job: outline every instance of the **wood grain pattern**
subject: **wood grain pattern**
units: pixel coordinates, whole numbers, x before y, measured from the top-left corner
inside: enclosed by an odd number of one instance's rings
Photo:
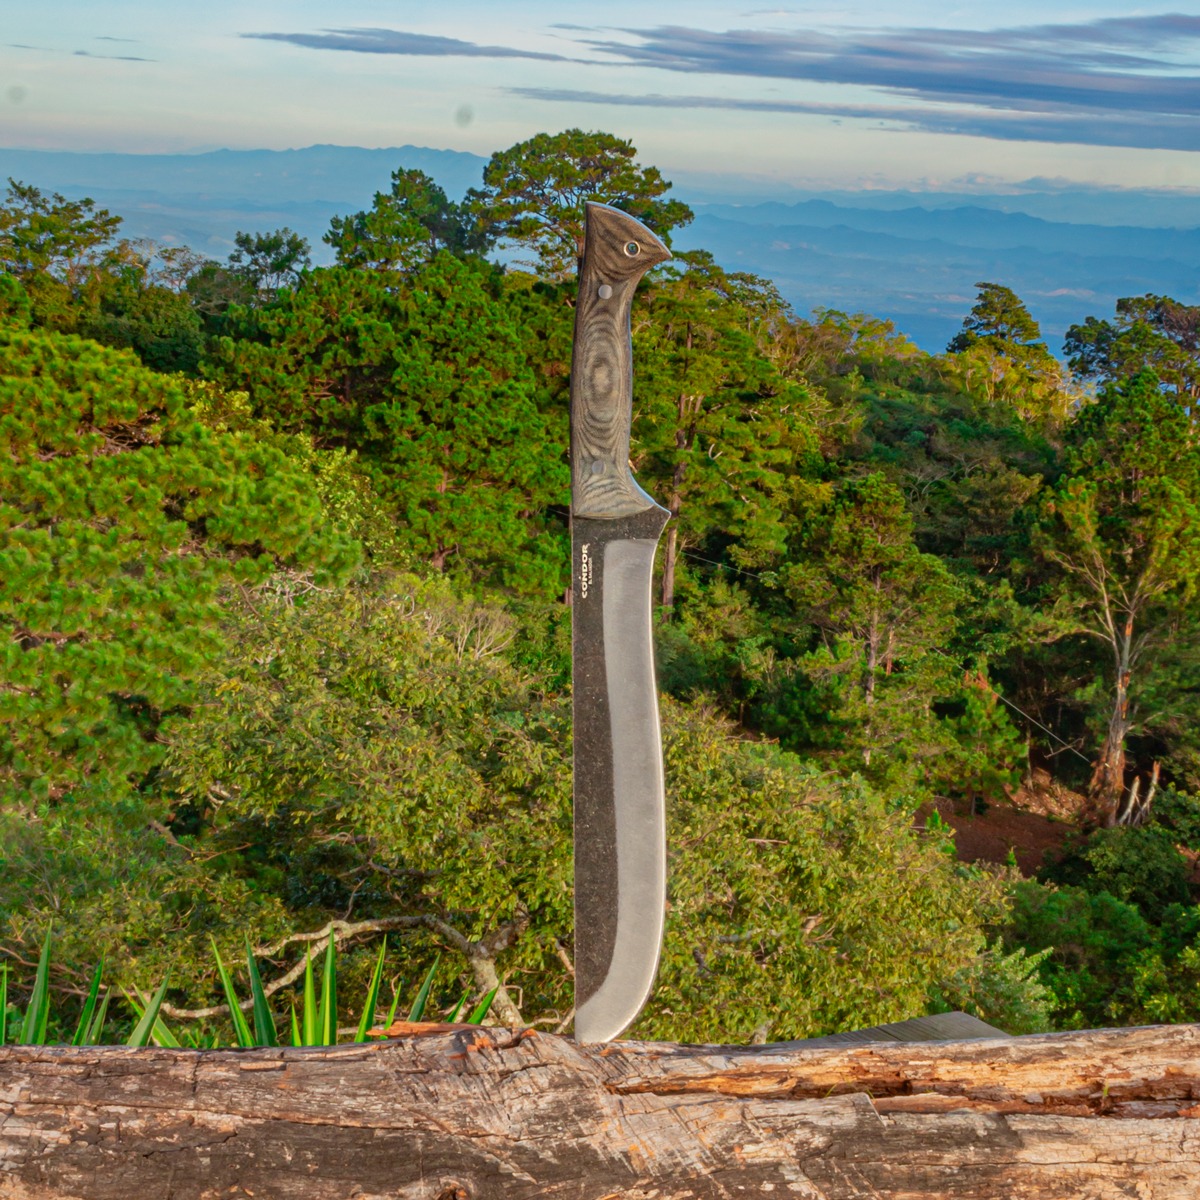
[[[571,385],[572,510],[575,515],[600,519],[630,516],[657,506],[655,501],[637,485],[628,466],[632,400],[632,352],[630,332],[630,311],[638,280],[653,266],[670,258],[669,250],[644,225],[617,209],[590,202],[587,206],[585,243],[575,320]]]
[[[535,1200],[718,1200],[760,1196],[847,1200],[1191,1200],[1200,1194],[1200,1026],[1181,1026],[941,1043],[884,1043],[825,1046],[692,1047],[638,1042],[586,1049],[556,1037],[474,1029],[359,1046],[207,1052],[156,1049],[7,1047],[0,1051],[0,1196],[8,1200],[191,1200],[218,1196],[316,1200]]]

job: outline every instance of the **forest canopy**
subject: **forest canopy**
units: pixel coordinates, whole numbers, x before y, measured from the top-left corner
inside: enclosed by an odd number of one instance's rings
[[[51,937],[45,1035],[70,1037],[99,960],[122,1029],[160,983],[165,1035],[202,1045],[231,1038],[226,962],[248,988],[258,969],[275,999],[305,1004],[306,948],[337,944],[344,998],[381,970],[380,1013],[440,964],[426,1002],[443,1015],[494,994],[494,1018],[568,1030],[572,989],[567,407],[575,266],[587,199],[618,204],[666,237],[692,214],[625,139],[571,129],[501,150],[461,201],[399,163],[388,188],[329,226],[333,265],[314,268],[310,246],[290,229],[237,231],[227,260],[123,240],[119,215],[13,180],[0,210],[0,831],[0,1003],[18,1014],[35,999],[38,954]],[[1192,869],[1200,850],[1200,617],[1200,461],[1195,412],[1200,310],[1163,295],[1122,298],[1113,315],[1081,313],[1057,357],[1018,295],[988,280],[945,353],[923,353],[889,323],[864,314],[792,312],[771,283],[690,251],[648,277],[635,297],[633,469],[671,514],[654,585],[670,823],[670,908],[660,984],[634,1033],[691,1042],[803,1037],[958,1007],[1013,1031],[1200,1017],[1200,916]],[[991,855],[967,852],[970,832],[1002,813],[1051,810],[1058,826],[1045,861],[1015,842]]]

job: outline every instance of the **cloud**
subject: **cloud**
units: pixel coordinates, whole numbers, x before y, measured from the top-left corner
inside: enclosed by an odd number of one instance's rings
[[[709,31],[680,26],[619,30],[624,38],[593,36],[580,39],[585,46],[615,64],[687,73],[791,80],[873,87],[928,102],[967,103],[1004,109],[1051,110],[1066,106],[1121,112],[1131,110],[1171,114],[1200,114],[1200,16],[1166,14],[1141,18],[1112,18],[1076,25],[1048,25],[986,31],[919,28],[782,32],[755,30]]]
[[[1085,112],[989,112],[945,106],[880,105],[722,97],[698,95],[618,94],[555,88],[519,87],[506,89],[512,95],[558,103],[597,104],[630,107],[715,109],[809,115],[869,121],[885,127],[998,139],[1193,151],[1198,143],[1194,117],[1136,113],[1120,115]]]
[[[450,56],[535,59],[555,62],[575,61],[560,55],[500,46],[483,45],[449,37],[426,35],[385,28],[358,28],[354,29],[328,29],[315,33],[287,33],[277,32],[247,33],[239,36],[246,38],[277,41],[314,49],[411,56]]]
[[[150,58],[128,55],[119,55],[97,54],[81,49],[73,52],[74,56],[114,61],[141,62],[147,62],[158,61]]]
[[[791,30],[739,29],[718,32],[679,25],[613,29],[561,24],[554,27],[574,42],[579,58],[385,28],[327,29],[312,33],[261,32],[240,35],[316,49],[378,54],[530,59],[713,76],[869,88],[880,95],[880,104],[841,104],[832,100],[726,99],[702,95],[685,97],[514,89],[513,93],[547,100],[571,96],[584,103],[733,109],[820,114],[835,118],[882,122],[908,128],[1002,139],[1197,150],[1200,143],[1200,15],[1165,14],[993,29],[823,27]]]

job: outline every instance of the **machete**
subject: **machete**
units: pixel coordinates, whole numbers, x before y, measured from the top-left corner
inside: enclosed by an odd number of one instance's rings
[[[656,545],[670,515],[636,484],[629,465],[632,388],[631,304],[638,281],[649,268],[671,257],[665,246],[638,221],[616,208],[589,202],[575,319],[571,382],[575,932],[575,1038],[581,1042],[604,1042],[620,1034],[635,1018],[651,991],[660,954],[665,906],[666,863],[663,767],[651,629],[651,582]]]

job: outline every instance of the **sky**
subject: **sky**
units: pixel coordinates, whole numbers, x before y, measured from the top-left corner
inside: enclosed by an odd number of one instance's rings
[[[643,161],[671,173],[779,182],[805,187],[999,188],[1031,180],[1116,187],[1200,189],[1200,5],[1167,2],[1133,9],[1127,2],[963,4],[908,0],[767,6],[718,0],[584,3],[376,0],[50,0],[29,4],[6,0],[0,30],[0,147],[162,153],[336,144],[381,147],[410,144],[488,154],[544,130],[605,129],[633,140]]]

